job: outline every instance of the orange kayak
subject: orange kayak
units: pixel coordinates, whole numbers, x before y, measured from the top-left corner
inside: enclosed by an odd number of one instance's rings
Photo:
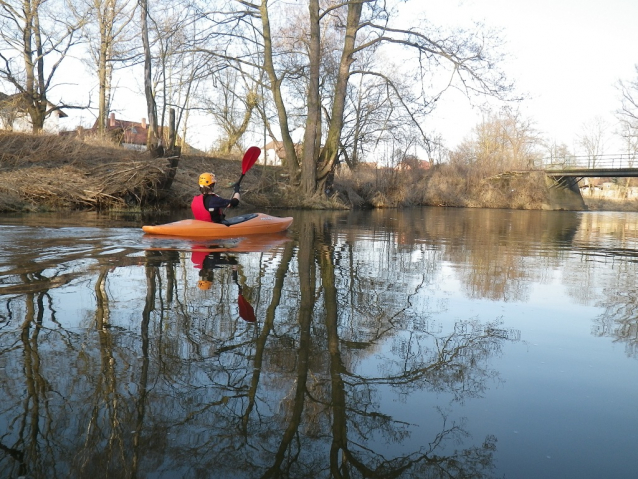
[[[274,233],[284,231],[291,225],[293,217],[276,217],[261,213],[254,213],[235,217],[226,220],[226,224],[215,223],[192,219],[183,220],[160,225],[148,225],[141,227],[146,234],[165,235],[176,237],[203,237],[212,238],[235,237],[255,234]]]

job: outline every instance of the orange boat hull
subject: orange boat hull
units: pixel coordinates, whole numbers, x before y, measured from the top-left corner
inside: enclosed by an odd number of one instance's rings
[[[256,234],[274,233],[284,231],[289,228],[293,220],[293,217],[276,217],[258,212],[257,216],[244,222],[228,226],[221,224],[198,220],[191,219],[174,222],[161,225],[147,225],[142,227],[143,231],[148,234],[159,235],[164,235],[176,237],[201,238],[205,237],[210,238],[214,238],[235,237]]]

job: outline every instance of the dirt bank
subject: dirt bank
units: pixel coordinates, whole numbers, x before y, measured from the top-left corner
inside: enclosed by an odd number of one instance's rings
[[[180,160],[175,177],[169,190],[162,188],[170,169],[166,158],[152,159],[148,153],[131,151],[103,143],[92,143],[54,136],[11,133],[0,133],[0,211],[7,212],[32,211],[47,211],[65,209],[124,209],[139,208],[170,209],[187,208],[193,195],[197,193],[197,178],[202,171],[213,171],[218,177],[217,192],[221,195],[232,195],[231,185],[241,176],[241,157],[184,156]],[[242,181],[243,204],[261,207],[273,207],[290,206],[286,202],[288,186],[280,168],[255,165]]]

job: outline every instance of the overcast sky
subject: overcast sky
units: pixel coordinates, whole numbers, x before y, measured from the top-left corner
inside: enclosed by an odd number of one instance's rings
[[[638,0],[439,0],[424,2],[424,8],[430,18],[452,23],[460,23],[473,19],[502,30],[502,37],[507,40],[507,52],[511,57],[506,66],[506,72],[529,97],[521,107],[528,118],[535,120],[537,128],[549,138],[576,150],[576,137],[583,132],[583,124],[598,116],[605,118],[610,125],[610,135],[614,129],[614,111],[620,106],[618,93],[614,86],[619,79],[628,80],[635,78],[634,65],[638,63]],[[436,125],[452,147],[468,134],[477,119],[476,112],[467,107],[458,108],[467,103],[455,101],[453,106],[449,105],[438,112],[439,120]],[[606,153],[616,153],[611,142]]]

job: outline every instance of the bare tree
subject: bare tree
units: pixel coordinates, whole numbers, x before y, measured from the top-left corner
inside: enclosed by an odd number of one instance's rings
[[[621,119],[621,120],[617,134],[621,137],[624,149],[623,154],[627,156],[627,167],[633,167],[638,156],[638,131],[632,127],[630,123]]]
[[[166,122],[167,113],[170,108],[179,110],[179,114],[176,119],[176,127],[179,127],[183,117],[185,108],[198,84],[203,69],[203,65],[199,58],[189,51],[191,32],[196,17],[189,2],[174,2],[164,4],[158,3],[153,5],[154,10],[151,27],[152,42],[154,47],[153,54],[153,60],[155,64],[155,74],[153,78],[153,88],[156,100],[159,104],[158,114],[161,131],[162,144],[172,148],[174,139],[169,139],[163,126]]]
[[[622,159],[622,166],[633,168],[638,158],[638,132],[626,118],[620,117],[619,120],[620,120],[616,134],[620,137],[623,148]],[[634,179],[630,177],[625,177],[622,182],[622,194],[625,199],[629,194],[629,187]],[[618,178],[618,182],[620,183],[620,178]]]
[[[220,139],[218,147],[220,152],[229,153],[236,148],[243,150],[241,139],[246,132],[256,109],[261,99],[257,90],[257,86],[248,76],[237,70],[225,69],[216,78],[218,87],[216,93],[207,92],[201,100],[204,109],[212,116],[223,131],[223,135]]]
[[[621,80],[617,83],[617,88],[620,92],[621,107],[616,111],[616,115],[620,123],[618,134],[621,138],[624,146],[625,152],[628,156],[629,160],[628,166],[632,167],[638,154],[638,64],[635,65],[636,77],[627,83]]]
[[[349,0],[344,2],[309,0],[304,21],[297,26],[303,30],[306,40],[306,50],[285,51],[287,44],[279,38],[271,23],[271,19],[281,17],[276,10],[280,5],[263,0],[258,4],[243,0],[236,0],[241,7],[241,21],[258,17],[260,24],[253,24],[253,28],[258,28],[263,39],[263,67],[268,75],[270,89],[278,114],[279,125],[287,158],[298,159],[289,163],[294,170],[297,162],[301,167],[300,187],[307,195],[322,193],[335,166],[341,149],[349,85],[355,75],[380,77],[396,97],[395,109],[403,109],[410,120],[419,127],[419,113],[426,113],[442,92],[453,85],[471,95],[477,93],[501,97],[510,87],[496,66],[498,59],[493,54],[499,42],[494,32],[441,32],[422,21],[409,29],[396,24],[396,11],[386,2],[378,0]],[[372,68],[353,68],[360,56],[381,51],[382,45],[393,45],[399,49],[406,49],[416,56],[411,78],[430,78],[433,72],[446,72],[450,79],[437,93],[420,94],[406,95],[384,71],[383,65],[378,63]],[[284,98],[292,79],[305,82],[305,132],[303,152],[299,162],[290,133],[289,107]],[[335,72],[328,89],[321,89],[321,66],[324,58],[338,56]],[[339,36],[338,50],[321,48],[325,32],[332,30]],[[305,62],[302,71],[291,70],[287,62],[293,54],[298,59],[302,54]]]
[[[383,75],[358,75],[349,83],[348,87],[341,138],[340,156],[344,158],[350,168],[355,168],[360,162],[375,155],[375,152],[384,146],[391,150],[400,149],[407,152],[412,146],[419,146],[426,150],[429,154],[435,143],[433,133],[426,133],[412,115],[402,105],[406,98],[411,98],[412,81],[405,82],[395,73],[393,68],[388,68],[389,72]],[[369,60],[363,59],[363,53],[358,56],[361,69],[371,70],[375,69],[375,58],[369,54]]]
[[[131,29],[129,28],[135,12],[135,4],[122,0],[88,0],[87,23],[84,28],[84,34],[87,40],[92,64],[95,69],[98,81],[98,110],[97,125],[99,134],[104,134],[111,105],[113,72],[117,65],[136,59],[136,53],[131,47]]]
[[[147,112],[149,119],[149,138],[148,149],[159,156],[172,148],[176,139],[176,132],[183,123],[182,131],[186,134],[186,123],[192,98],[211,67],[211,62],[194,47],[201,41],[198,22],[201,15],[190,1],[178,2],[157,2],[149,5],[147,0],[140,0],[141,17],[140,25],[144,62],[144,90],[147,103]],[[172,137],[165,127],[167,116],[174,117],[175,130]]]
[[[148,0],[138,0],[140,8],[140,20],[144,60],[144,89],[147,106],[148,124],[147,149],[154,155],[158,154],[161,145],[160,143],[157,112],[157,107],[152,79],[152,56],[148,24],[150,18]]]
[[[594,168],[598,165],[601,158],[604,154],[607,140],[607,135],[608,125],[604,119],[598,116],[582,125],[582,131],[578,138],[578,143],[584,150],[587,157],[587,168]]]
[[[568,146],[563,143],[559,144],[555,142],[545,145],[548,156],[547,161],[550,165],[558,165],[564,168],[574,165],[576,161],[574,154],[569,150]]]
[[[541,158],[540,149],[542,142],[540,137],[531,120],[525,118],[517,111],[506,109],[495,115],[490,115],[475,127],[473,137],[466,140],[451,154],[454,161],[473,166],[475,171],[480,171],[480,177],[513,170],[525,170],[536,167]]]
[[[54,85],[53,81],[60,65],[80,39],[79,31],[84,21],[74,16],[71,9],[64,0],[0,0],[0,81],[13,87],[20,97],[18,107],[28,115],[34,132],[39,132],[43,129],[45,118],[57,109],[77,107],[61,102],[54,104],[49,101],[49,94]]]
[[[622,80],[618,80],[617,87],[621,96],[621,106],[617,111],[617,116],[628,124],[633,135],[638,135],[638,64],[635,65],[636,76],[633,80],[626,82]]]

